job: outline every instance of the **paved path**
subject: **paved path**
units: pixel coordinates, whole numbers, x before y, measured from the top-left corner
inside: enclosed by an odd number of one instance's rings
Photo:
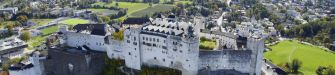
[[[288,58],[288,61],[291,62],[291,58],[295,51],[297,50],[298,46],[294,44],[290,44],[295,47],[291,50],[291,51]]]
[[[41,30],[47,28],[51,26],[54,26],[58,24],[58,22],[68,19],[70,18],[68,17],[62,17],[58,18],[46,24],[35,28],[37,30]]]

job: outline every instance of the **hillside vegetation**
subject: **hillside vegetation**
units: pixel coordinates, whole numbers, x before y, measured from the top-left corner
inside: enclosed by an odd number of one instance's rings
[[[316,75],[316,69],[320,66],[326,66],[330,65],[335,66],[335,61],[331,61],[334,60],[335,60],[335,53],[330,52],[329,50],[325,50],[317,47],[315,46],[307,45],[299,43],[297,40],[291,41],[286,40],[281,42],[276,45],[272,46],[270,46],[271,51],[264,53],[264,58],[271,60],[273,63],[282,67],[284,67],[284,64],[293,60],[293,59],[297,59],[301,61],[302,63],[302,68],[299,70],[305,74],[303,75]]]

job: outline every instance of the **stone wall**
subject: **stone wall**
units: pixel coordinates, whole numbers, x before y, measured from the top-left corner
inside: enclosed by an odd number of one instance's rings
[[[87,52],[79,50],[71,49],[62,49],[50,48],[48,52],[48,57],[44,62],[43,60],[46,75],[100,75],[103,70],[104,64],[104,57],[105,53],[95,52]]]
[[[64,35],[66,35],[66,42],[67,46],[74,47],[79,47],[79,46],[81,47],[85,45],[91,49],[93,50],[105,52],[106,51],[106,47],[105,40],[104,41],[105,36],[92,35],[83,33],[68,32]]]
[[[199,61],[200,59],[199,65],[199,69],[202,70],[208,70],[212,71],[219,70],[233,70],[238,71],[242,73],[249,73],[255,69],[251,67],[251,56],[252,52],[249,50],[229,50],[211,51],[206,50],[208,51],[201,50],[199,56]]]

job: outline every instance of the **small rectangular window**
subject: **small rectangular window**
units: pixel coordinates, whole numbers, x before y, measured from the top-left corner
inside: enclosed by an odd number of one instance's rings
[[[173,51],[177,51],[177,49],[173,49]]]
[[[156,44],[153,44],[154,47],[156,47]]]
[[[166,46],[162,46],[163,49],[167,49],[167,47]]]

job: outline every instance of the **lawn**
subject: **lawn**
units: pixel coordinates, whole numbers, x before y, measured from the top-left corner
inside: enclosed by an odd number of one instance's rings
[[[115,10],[105,9],[99,9],[89,8],[91,9],[86,9],[92,11],[98,15],[108,16],[109,15],[116,14],[120,11]]]
[[[200,44],[199,48],[201,49],[212,50],[216,47],[216,41],[212,39],[208,39],[203,37],[201,37]]]
[[[57,26],[51,26],[53,27],[46,28],[41,30],[42,34],[42,35],[34,37],[32,37],[32,39],[28,41],[29,47],[28,48],[29,50],[34,49],[32,48],[40,45],[44,42],[45,42],[46,39],[48,35],[49,35],[58,31],[59,29],[59,27]]]
[[[178,3],[185,4],[192,4],[194,2],[190,1],[178,1],[173,4],[180,4]]]
[[[36,28],[40,26],[44,25],[54,20],[55,19],[31,19],[31,21],[36,23],[36,25],[31,27],[32,28]]]
[[[132,13],[136,11],[144,9],[150,6],[148,5],[150,4],[144,3],[138,3],[124,2],[118,2],[118,7],[123,8],[128,8],[128,12],[127,10],[128,13]],[[91,5],[97,5],[109,7],[116,7],[116,2],[110,3],[98,2]]]
[[[318,66],[326,66],[330,65],[335,66],[335,54],[330,52],[327,51],[329,50],[324,50],[315,46],[313,46],[302,44],[295,40],[294,41],[290,41],[286,40],[279,43],[277,45],[271,46],[269,47],[273,50],[265,53],[264,52],[264,57],[271,60],[271,61],[277,65],[283,64],[290,61],[291,60],[296,59],[300,59],[298,60],[302,61],[302,68],[299,70],[302,72],[306,75],[316,75],[316,73],[315,72]]]
[[[80,24],[86,24],[90,22],[87,20],[85,20],[77,18],[73,18],[71,19],[66,20],[59,22],[61,23],[69,25],[73,25],[71,26],[75,25]]]
[[[183,4],[188,4],[186,3],[192,4],[193,3],[192,0],[175,0],[174,4],[182,3]],[[164,1],[168,2],[172,0],[160,0],[160,3],[164,3]]]
[[[59,29],[59,27],[57,26],[51,26],[51,27],[43,29],[41,31],[44,36],[47,35],[49,35],[53,33],[58,31]]]
[[[123,8],[127,8],[128,10],[127,11],[127,15],[129,15],[137,11],[145,9],[149,7],[149,4],[145,3],[138,3],[124,2],[118,2],[118,7]],[[115,7],[116,6],[116,2],[110,3],[98,2],[91,5],[97,5],[109,7]],[[124,20],[126,17],[127,16],[124,16],[120,18],[120,19]]]
[[[131,16],[128,17],[145,17],[146,15],[150,16],[154,14],[156,12],[163,12],[170,11],[175,7],[173,5],[163,4],[160,4],[156,5],[152,7],[147,8],[133,13],[129,15]]]

